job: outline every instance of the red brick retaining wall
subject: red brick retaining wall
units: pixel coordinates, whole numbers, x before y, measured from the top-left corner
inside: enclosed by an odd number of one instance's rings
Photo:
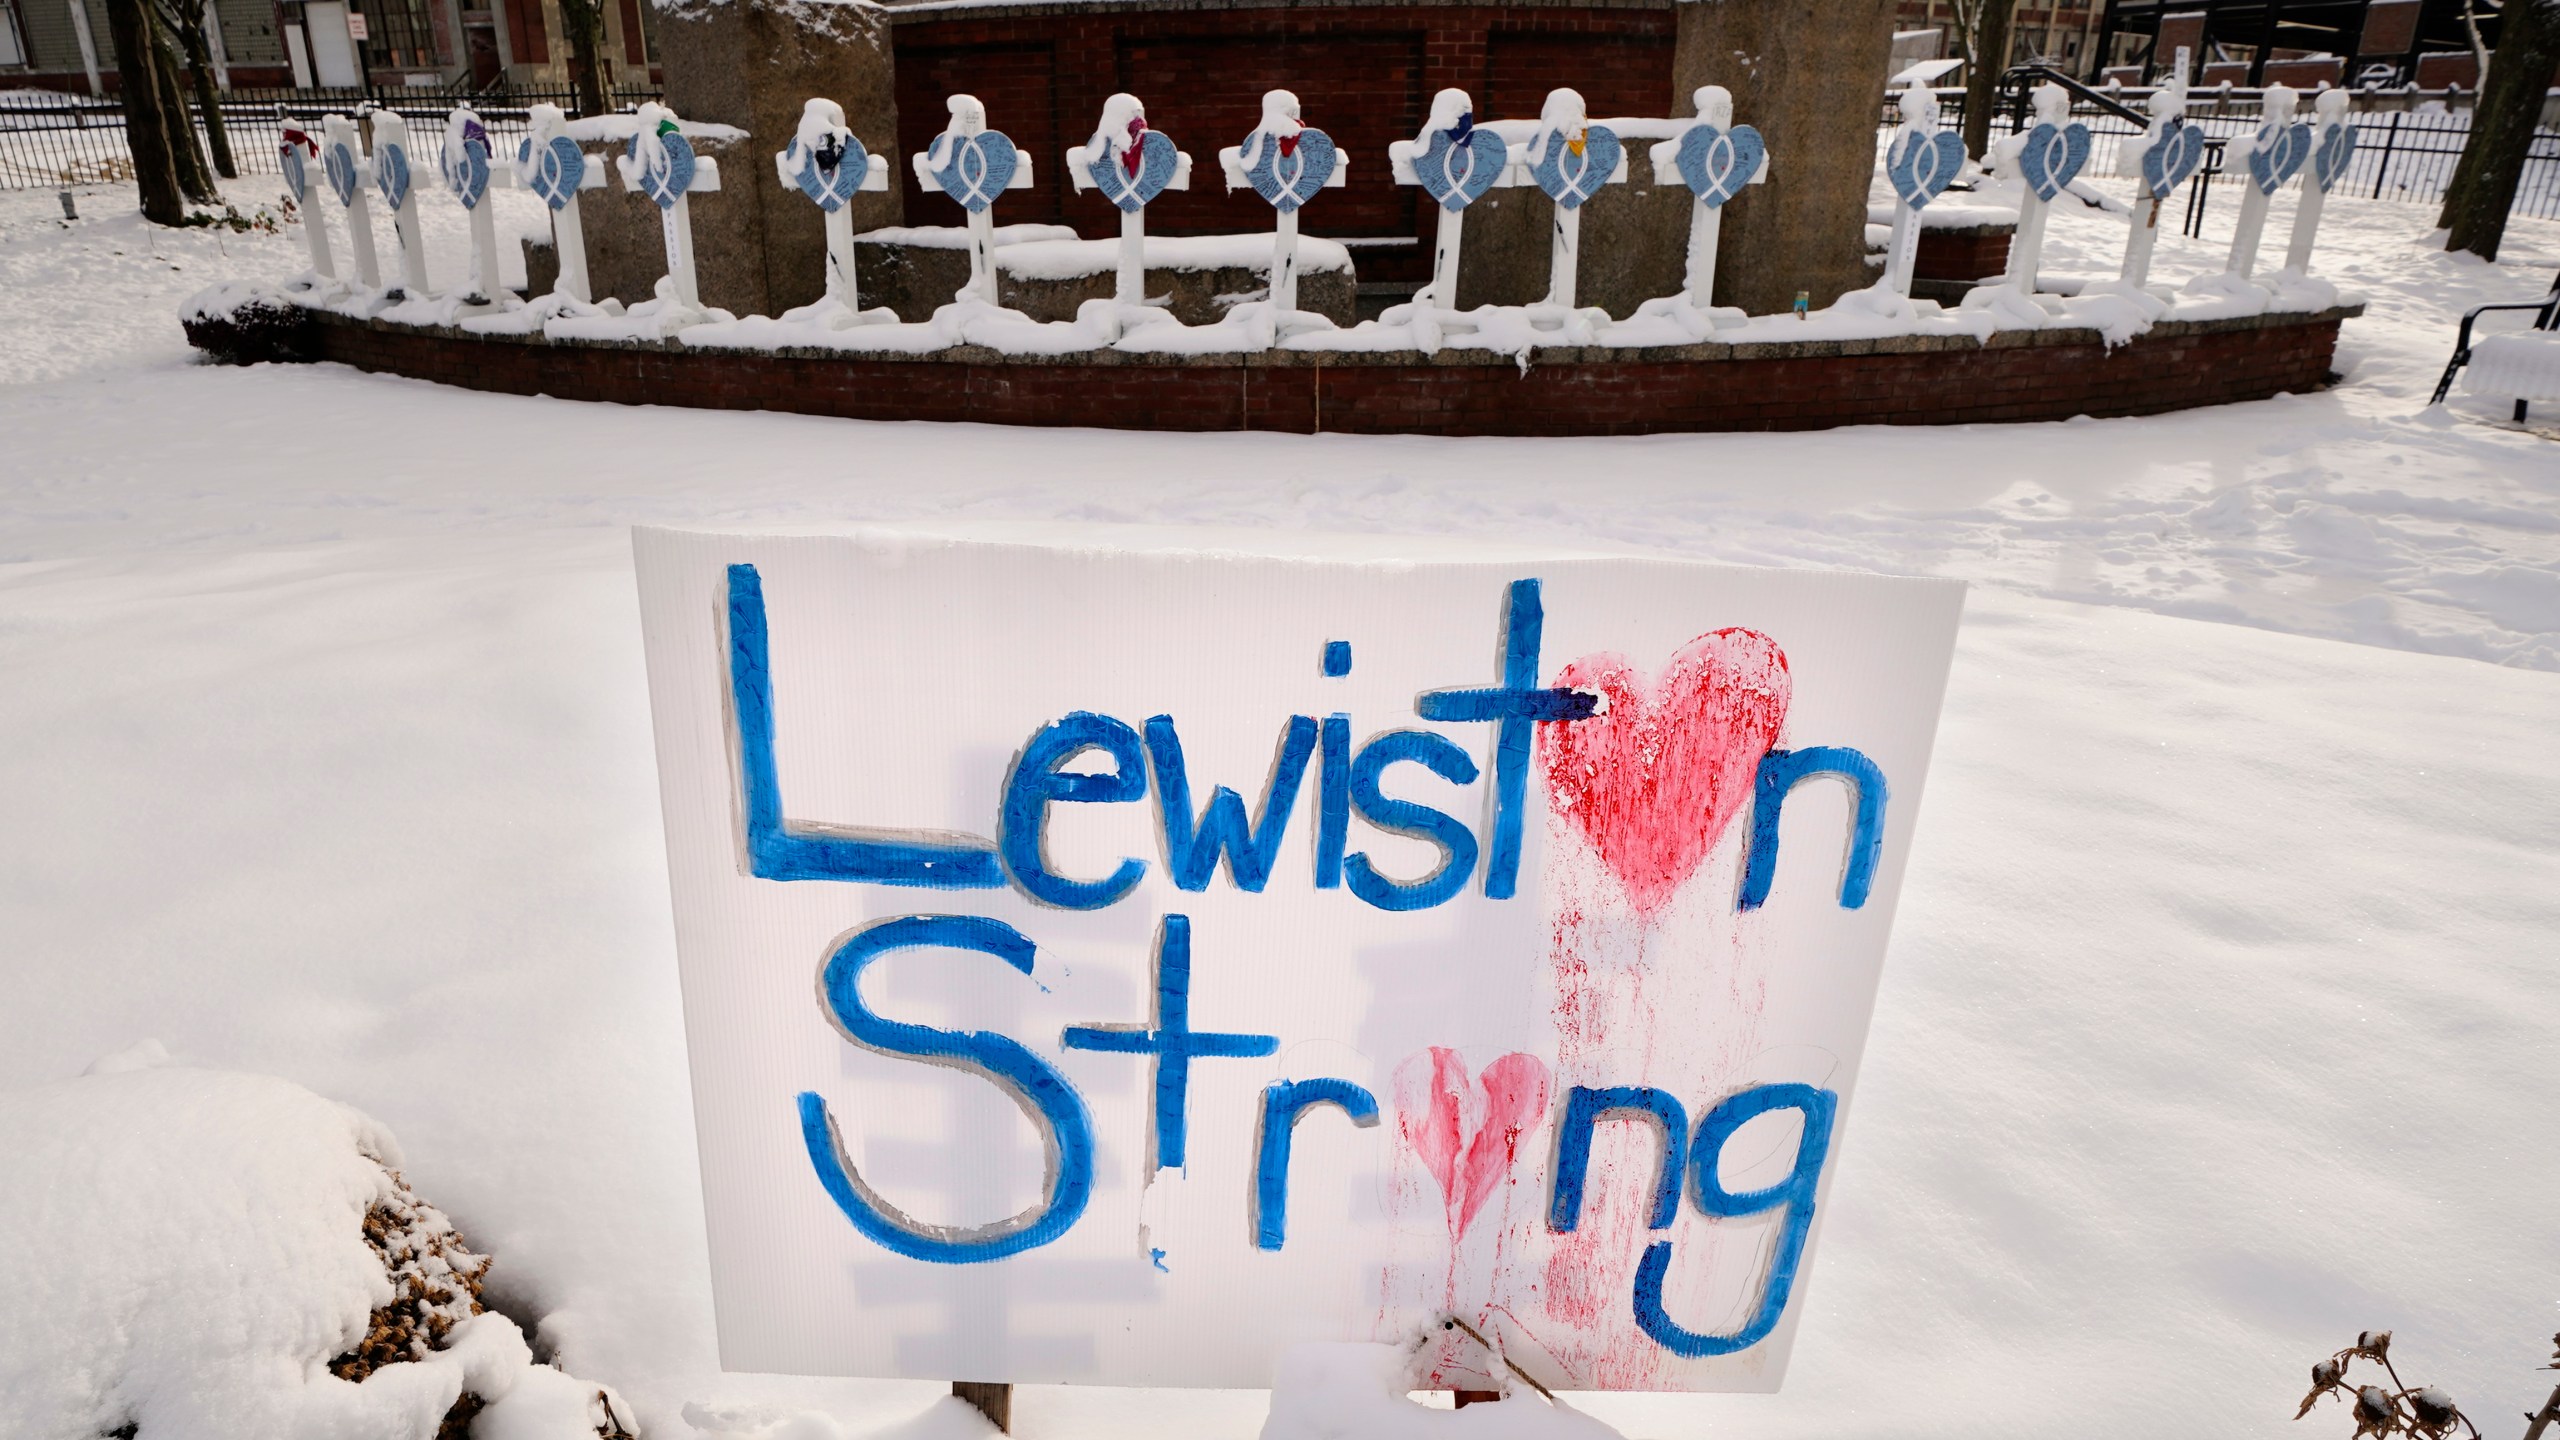
[[[1107,351],[1073,357],[1015,358],[974,350],[927,357],[851,357],[835,352],[746,352],[659,345],[552,343],[405,327],[310,312],[290,344],[273,350],[487,391],[573,399],[889,419],[1178,430],[1535,435],[1815,429],[1859,423],[1924,424],[2149,414],[2324,387],[2345,307],[2320,313],[2164,324],[2111,351],[2089,330],[2003,332],[1988,345],[1945,337],[1628,351],[1541,349],[1525,375],[1513,360],[1471,352],[1383,355],[1282,352],[1210,357],[1154,357]],[[191,339],[221,354],[230,326],[190,324]]]

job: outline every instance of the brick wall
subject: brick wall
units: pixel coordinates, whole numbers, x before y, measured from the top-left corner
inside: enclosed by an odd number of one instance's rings
[[[395,326],[304,311],[307,347],[273,346],[264,354],[298,353],[479,390],[584,400],[803,413],[865,419],[956,420],[1045,426],[1101,423],[1133,429],[1512,435],[1816,429],[1840,425],[2025,421],[2147,414],[2322,388],[2345,309],[2324,314],[2165,324],[2112,351],[2087,330],[2009,332],[1985,346],[1947,337],[1633,352],[1540,351],[1525,376],[1510,359],[1477,355],[1318,355],[1302,352],[1179,358],[1110,353],[1023,361],[984,353],[881,359],[529,341]],[[227,330],[191,323],[190,339],[220,354]]]
[[[965,91],[986,102],[989,126],[1004,131],[1035,158],[1037,188],[1004,197],[999,221],[1065,223],[1092,239],[1118,233],[1116,213],[1096,195],[1072,195],[1063,173],[1063,151],[1086,140],[1109,93],[1126,90],[1148,103],[1150,125],[1172,137],[1195,160],[1191,191],[1169,193],[1147,210],[1150,233],[1207,234],[1269,229],[1270,209],[1249,192],[1228,196],[1215,157],[1258,124],[1262,93],[1278,87],[1299,95],[1304,121],[1331,134],[1351,163],[1348,184],[1309,206],[1307,232],[1336,238],[1410,238],[1410,246],[1359,249],[1362,280],[1426,279],[1430,218],[1413,188],[1392,184],[1385,147],[1418,131],[1432,95],[1446,86],[1469,90],[1482,118],[1533,118],[1555,86],[1580,89],[1593,116],[1670,114],[1674,13],[1668,0],[1588,0],[1577,5],[1365,5],[1125,10],[1102,4],[981,7],[959,11],[893,12],[901,154],[923,150],[947,122],[946,96]],[[902,165],[909,224],[955,224],[958,208],[924,190]]]

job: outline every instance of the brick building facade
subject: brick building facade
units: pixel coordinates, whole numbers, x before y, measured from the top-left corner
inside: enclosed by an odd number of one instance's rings
[[[375,86],[484,90],[500,87],[560,88],[573,79],[558,0],[209,0],[231,83],[236,86]],[[117,66],[103,0],[0,0],[0,88],[42,88],[80,94],[115,91]],[[649,0],[607,0],[605,50],[606,85],[647,85],[652,77],[655,22]]]

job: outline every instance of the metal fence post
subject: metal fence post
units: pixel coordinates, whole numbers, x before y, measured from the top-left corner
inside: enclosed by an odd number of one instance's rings
[[[2378,166],[2372,198],[2379,200],[2384,192],[2386,178],[2400,127],[2403,112],[2395,111],[2392,115]]]

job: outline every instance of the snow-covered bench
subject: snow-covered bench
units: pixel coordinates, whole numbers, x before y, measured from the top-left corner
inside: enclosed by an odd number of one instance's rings
[[[2461,323],[2456,349],[2429,404],[2442,403],[2458,373],[2467,369],[2465,393],[2513,398],[2515,421],[2526,420],[2529,403],[2560,401],[2560,280],[2555,280],[2553,288],[2542,300],[2485,305],[2467,312]],[[2482,314],[2494,311],[2535,311],[2533,329],[2472,342],[2473,325]]]

